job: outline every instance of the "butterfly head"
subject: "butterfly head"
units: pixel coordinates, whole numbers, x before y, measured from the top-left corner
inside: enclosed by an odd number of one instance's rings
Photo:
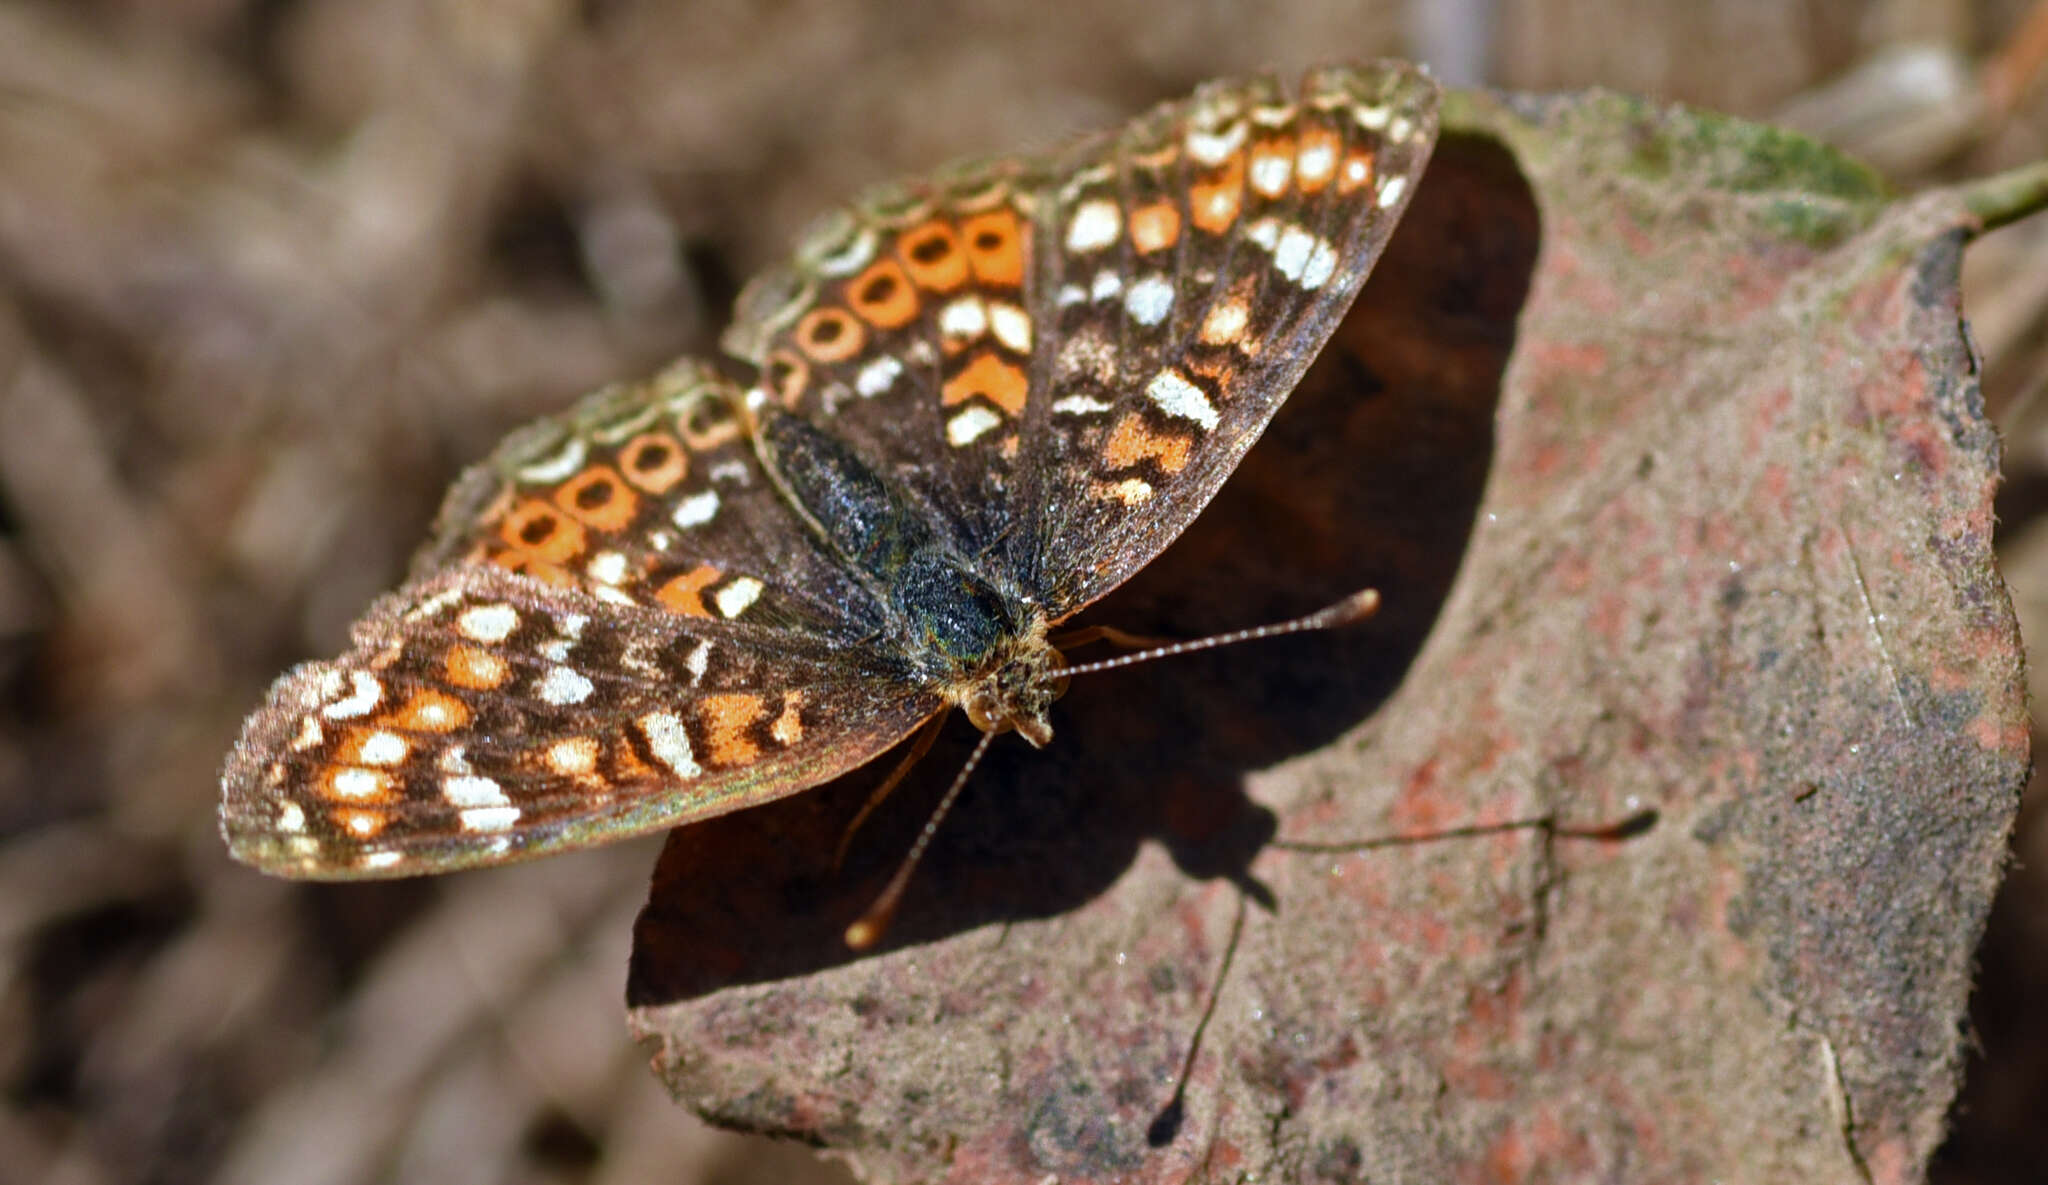
[[[980,674],[960,682],[949,696],[967,715],[970,721],[984,732],[997,733],[1014,730],[1034,747],[1044,747],[1053,737],[1048,715],[1051,704],[1066,690],[1067,681],[1062,672],[1066,664],[1063,654],[1047,640],[1042,618],[1008,644],[997,662]]]

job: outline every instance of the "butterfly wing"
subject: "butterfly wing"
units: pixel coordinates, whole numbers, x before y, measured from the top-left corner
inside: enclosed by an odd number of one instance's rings
[[[931,175],[874,189],[809,228],[789,263],[766,271],[744,289],[723,345],[737,357],[759,368],[761,386],[773,398],[849,444],[917,502],[925,520],[952,527],[961,552],[978,555],[1007,533],[1035,335],[1027,309],[1035,236],[1032,215],[1043,176],[1030,161],[1004,160],[954,165]]]
[[[1039,327],[1011,547],[1014,567],[1056,620],[1102,595],[1150,561],[1187,527],[1242,459],[1347,311],[1390,235],[1427,162],[1437,128],[1437,88],[1412,66],[1387,64],[1311,72],[1291,100],[1268,78],[1210,84],[1184,102],[1166,105],[1098,142],[1081,146],[1055,170],[1062,179],[1040,202],[1039,278],[1031,293],[1031,320]]]
[[[872,191],[807,232],[791,262],[761,275],[743,293],[725,347],[759,369],[766,394],[850,442],[942,522],[954,522],[963,553],[992,556],[1023,591],[1062,617],[1121,582],[1181,532],[1232,471],[1348,308],[1420,176],[1436,134],[1436,85],[1409,65],[1391,64],[1313,72],[1293,100],[1270,78],[1219,82],[1051,157],[961,165]]]
[[[873,758],[942,707],[891,665],[888,649],[860,645],[880,619],[870,597],[822,555],[767,481],[732,412],[733,388],[702,367],[684,363],[651,382],[599,393],[565,416],[522,431],[458,483],[410,583],[371,608],[340,659],[303,665],[281,678],[247,726],[223,774],[222,828],[235,855],[272,873],[316,878],[399,876],[492,863],[619,838],[764,802],[814,785]]]

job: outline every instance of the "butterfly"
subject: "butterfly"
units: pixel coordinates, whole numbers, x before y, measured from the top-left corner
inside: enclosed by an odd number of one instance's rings
[[[1414,190],[1437,136],[1437,86],[1413,66],[1385,63],[1310,72],[1292,97],[1271,77],[1214,82],[1114,129],[1042,156],[967,163],[871,191],[806,231],[789,261],[747,284],[723,341],[727,364],[685,359],[646,381],[617,385],[515,433],[455,484],[407,582],[368,609],[343,656],[286,672],[247,722],[222,774],[221,829],[235,857],[278,876],[329,879],[403,876],[488,865],[675,826],[798,793],[871,761],[954,707],[981,729],[1045,745],[1065,663],[1051,630],[1148,563],[1190,524],[1246,454],[1353,300]]]

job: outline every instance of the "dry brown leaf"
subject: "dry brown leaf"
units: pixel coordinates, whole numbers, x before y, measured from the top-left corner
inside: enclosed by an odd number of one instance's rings
[[[877,1181],[1918,1181],[1956,1087],[1969,970],[2029,757],[2018,634],[1990,553],[1997,456],[1958,307],[1957,266],[1971,235],[2048,201],[2048,170],[1894,202],[1857,166],[1797,136],[1600,94],[1550,100],[1459,96],[1411,213],[1344,329],[1218,501],[1173,549],[1089,616],[1134,630],[1194,634],[1308,610],[1371,583],[1388,609],[1369,626],[1077,680],[1048,751],[1000,744],[941,836],[885,949],[856,959],[838,944],[953,769],[964,725],[856,838],[843,873],[832,852],[877,772],[672,834],[635,936],[631,1019],[677,1097],[716,1122],[835,1148]]]

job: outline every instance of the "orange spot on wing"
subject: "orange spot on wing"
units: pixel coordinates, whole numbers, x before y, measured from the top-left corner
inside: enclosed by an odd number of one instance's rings
[[[767,713],[764,702],[758,695],[734,693],[707,696],[697,704],[697,709],[706,729],[707,758],[712,764],[728,766],[740,766],[752,763],[760,756],[759,746],[745,734],[748,728]]]
[[[388,727],[417,732],[446,733],[462,728],[470,721],[470,711],[462,701],[445,693],[431,689],[422,689],[414,692],[402,706],[380,718],[379,722]]]
[[[1181,224],[1180,213],[1172,202],[1163,200],[1137,209],[1129,215],[1129,233],[1133,247],[1141,254],[1151,254],[1171,247],[1178,240]]]
[[[908,275],[919,287],[935,292],[950,292],[968,279],[969,260],[962,252],[952,227],[943,220],[934,219],[904,232],[898,244],[898,254]]]
[[[1028,236],[1012,209],[998,209],[969,218],[961,224],[960,233],[977,279],[985,285],[1016,287],[1023,283]]]
[[[1289,136],[1258,141],[1252,148],[1251,174],[1254,186],[1264,197],[1276,199],[1283,195],[1292,184],[1295,153],[1295,142]]]
[[[1190,218],[1195,226],[1211,234],[1224,234],[1235,223],[1242,206],[1245,171],[1243,155],[1234,155],[1216,172],[1190,187]]]
[[[711,615],[702,600],[702,591],[722,578],[721,570],[709,564],[701,564],[690,572],[674,577],[663,584],[656,594],[657,599],[672,610],[690,616],[706,617]]]
[[[1027,399],[1027,380],[1023,370],[990,352],[983,352],[958,373],[944,383],[942,390],[942,405],[951,407],[979,395],[996,404],[1013,418],[1021,414]]]
[[[891,330],[907,326],[919,313],[919,299],[902,267],[894,259],[884,259],[873,264],[847,285],[845,292],[847,303],[857,314],[877,328]]]
[[[643,761],[632,745],[623,735],[618,735],[610,746],[609,774],[612,781],[619,784],[628,784],[663,776]]]
[[[867,336],[865,328],[856,318],[841,308],[826,307],[811,310],[796,326],[795,339],[798,345],[812,360],[822,363],[836,363],[858,355],[866,343]]]
[[[595,773],[600,750],[597,739],[587,736],[576,736],[556,741],[545,750],[544,759],[549,771],[566,778],[583,778]]]
[[[473,646],[460,645],[450,648],[444,661],[444,668],[448,681],[457,686],[482,690],[494,689],[503,683],[509,672],[505,661],[492,653]]]
[[[357,803],[383,803],[391,800],[395,784],[393,776],[384,771],[344,765],[325,767],[316,785],[322,795],[333,801]]]
[[[1369,149],[1361,149],[1346,156],[1338,171],[1337,187],[1340,194],[1349,195],[1374,183],[1376,171],[1376,160],[1374,152]]]
[[[1317,126],[1304,130],[1301,137],[1299,157],[1296,170],[1296,183],[1303,192],[1313,194],[1327,186],[1335,174],[1341,159],[1342,140],[1332,128]],[[1313,162],[1327,158],[1328,167],[1312,166]]]
[[[556,491],[555,501],[563,510],[589,527],[606,532],[620,532],[632,523],[638,511],[638,496],[627,487],[617,471],[608,466],[598,465],[584,469]]]
[[[1189,360],[1188,368],[1193,375],[1208,379],[1212,387],[1221,399],[1228,401],[1235,392],[1234,384],[1237,378],[1237,369],[1228,359],[1212,357],[1207,358],[1197,357]]]
[[[337,828],[356,838],[371,838],[380,833],[384,827],[386,820],[384,813],[378,811],[343,809],[332,812],[332,818]]]
[[[581,554],[586,544],[585,534],[581,525],[550,504],[536,499],[529,499],[515,506],[500,525],[500,537],[515,550],[531,558],[551,564],[562,564]]]
[[[1110,468],[1119,470],[1134,467],[1149,459],[1154,461],[1167,473],[1178,473],[1188,464],[1191,442],[1186,437],[1156,433],[1148,427],[1140,414],[1133,412],[1125,415],[1114,428],[1103,447],[1102,456]]]
[[[649,433],[633,438],[620,453],[620,466],[627,480],[640,489],[651,494],[662,494],[683,479],[688,470],[688,454],[676,440],[662,433]]]
[[[808,363],[793,351],[782,349],[770,353],[764,371],[764,378],[770,390],[780,399],[784,406],[793,408],[809,384],[810,372]]]
[[[492,563],[507,570],[523,574],[552,586],[564,589],[578,587],[579,582],[566,568],[540,560],[526,553],[517,551],[504,551],[489,557]]]
[[[728,403],[721,399],[701,399],[694,402],[685,414],[678,417],[678,426],[683,439],[692,451],[703,454],[740,436],[743,430],[741,420]]]

